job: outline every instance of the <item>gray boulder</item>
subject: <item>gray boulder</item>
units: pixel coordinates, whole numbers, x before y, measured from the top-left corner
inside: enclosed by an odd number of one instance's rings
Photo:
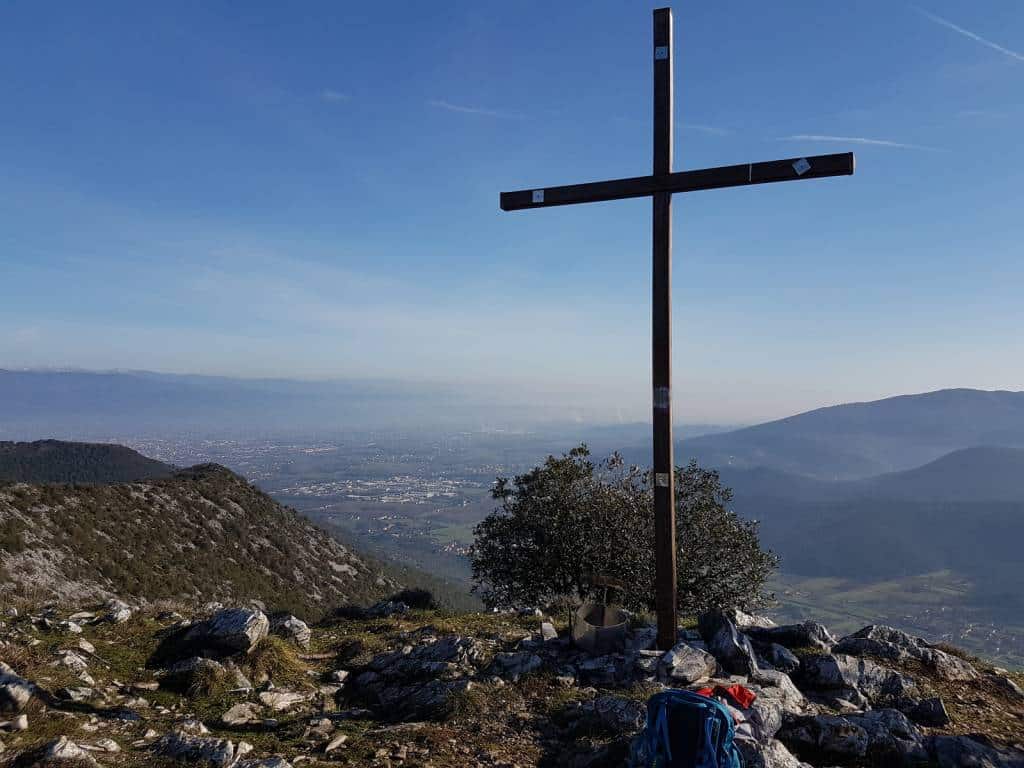
[[[646,717],[646,706],[642,701],[611,695],[604,695],[589,701],[578,703],[569,715],[574,721],[572,726],[575,731],[594,729],[610,732],[619,735],[633,735],[643,727]]]
[[[754,650],[748,637],[737,630],[736,626],[723,611],[711,611],[700,615],[698,621],[699,631],[710,652],[726,671],[740,675],[749,675],[758,668]]]
[[[579,662],[575,667],[576,675],[583,684],[596,686],[614,686],[629,680],[633,674],[635,662],[620,654],[609,654],[609,655],[587,658]]]
[[[309,701],[313,698],[313,694],[293,691],[276,690],[262,691],[258,697],[261,703],[275,711],[284,712]]]
[[[455,695],[469,687],[468,678],[477,672],[484,659],[484,646],[474,638],[455,636],[425,638],[417,645],[376,655],[345,689],[347,695],[355,696],[369,705],[379,716],[392,720],[437,720],[446,718],[454,708]]]
[[[804,657],[796,681],[804,692],[810,690],[831,697],[858,703],[861,697],[874,704],[915,701],[919,691],[913,680],[899,673],[868,660],[846,655],[835,655],[830,654]]]
[[[791,753],[782,742],[772,739],[765,744],[745,739],[737,739],[736,745],[740,752],[744,768],[813,768],[809,764],[802,762]]]
[[[252,746],[243,741],[236,744],[230,740],[188,733],[183,730],[176,730],[162,737],[152,745],[152,750],[157,754],[182,761],[204,763],[221,768],[231,766],[243,755],[251,751]]]
[[[495,675],[509,681],[516,682],[523,676],[539,669],[543,663],[540,657],[530,651],[520,651],[518,652],[501,652],[496,654],[490,667],[490,674]]]
[[[270,618],[269,632],[292,642],[300,648],[305,650],[309,648],[312,636],[311,630],[305,622],[291,614],[277,614]]]
[[[940,677],[953,681],[968,681],[977,679],[979,673],[969,662],[932,646],[922,639],[885,625],[869,625],[854,633],[841,639],[834,649],[836,653],[856,655],[870,655],[898,662],[914,659],[920,661]]]
[[[116,624],[126,623],[132,617],[132,609],[128,604],[115,598],[108,600],[105,606],[105,612],[101,620]]]
[[[941,727],[946,725],[951,721],[943,701],[940,697],[930,697],[920,701],[904,710],[910,719],[919,724],[932,727]]]
[[[820,650],[830,650],[836,641],[827,628],[818,622],[808,621],[798,624],[769,627],[749,627],[744,630],[752,639],[758,642],[767,644],[774,643],[790,648],[812,648]]]
[[[765,650],[763,656],[766,662],[778,670],[790,674],[799,668],[800,664],[799,658],[783,645],[776,643],[770,643]]]
[[[225,725],[231,727],[237,727],[263,724],[265,719],[263,715],[262,709],[258,704],[251,702],[243,702],[234,705],[224,712],[221,718],[221,722]]]
[[[458,695],[471,687],[470,681],[463,679],[454,681],[432,680],[402,684],[397,684],[375,689],[369,700],[376,714],[383,719],[393,721],[438,721],[447,719],[454,711]]]
[[[43,764],[57,762],[70,762],[80,765],[98,766],[96,760],[84,749],[66,736],[62,736],[57,739],[46,744],[39,752],[38,762]]]
[[[929,756],[922,733],[900,712],[890,708],[861,713],[842,715],[821,715],[798,718],[786,723],[779,733],[779,738],[802,754],[817,756],[824,761],[833,760],[858,764],[907,766],[928,762]]]
[[[15,713],[20,712],[37,692],[37,687],[31,682],[17,675],[11,667],[0,661],[0,713]]]
[[[549,622],[542,622],[540,627],[541,639],[546,642],[549,641],[553,641],[558,639],[558,634],[553,624]]]
[[[748,613],[738,609],[734,609],[728,613],[729,617],[737,627],[744,631],[752,627],[759,628],[768,628],[775,627],[776,623],[770,618],[754,614]]]
[[[801,714],[806,710],[807,700],[788,675],[776,670],[758,670],[755,676],[751,677],[747,686],[756,693],[762,699],[770,699],[778,703],[784,713],[795,714]]]
[[[986,681],[992,684],[999,689],[1013,698],[1024,701],[1024,690],[1005,674],[1005,669],[999,671],[995,671],[986,675]]]
[[[1024,750],[1010,748],[999,748],[980,742],[979,737],[943,735],[937,735],[930,738],[928,745],[934,764],[941,768],[1024,768]]]
[[[208,619],[177,630],[163,639],[154,655],[153,662],[163,663],[193,656],[225,657],[237,654],[246,654],[252,651],[258,643],[266,637],[269,631],[269,620],[261,611],[242,608],[220,609]]]
[[[658,677],[664,681],[670,681],[678,685],[687,686],[715,675],[718,665],[714,656],[702,650],[693,647],[686,643],[679,643],[663,655],[658,662],[657,671]]]

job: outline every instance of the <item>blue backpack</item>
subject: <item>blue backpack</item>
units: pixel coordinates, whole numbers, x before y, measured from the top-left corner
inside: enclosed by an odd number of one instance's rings
[[[727,708],[717,700],[684,690],[670,689],[652,696],[648,701],[646,725],[634,742],[630,764],[631,768],[741,768],[742,764],[739,753],[734,744],[734,730],[733,719]]]

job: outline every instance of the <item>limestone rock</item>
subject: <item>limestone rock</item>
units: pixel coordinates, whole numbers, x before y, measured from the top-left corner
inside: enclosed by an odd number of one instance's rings
[[[933,764],[941,768],[1024,768],[1024,750],[1007,748],[1001,749],[983,743],[975,737],[960,735],[938,735],[931,737],[928,745],[933,758]]]
[[[769,698],[778,702],[784,713],[795,714],[802,714],[807,706],[807,700],[788,675],[777,670],[758,670],[748,681],[748,686],[762,698]]]
[[[725,669],[732,674],[749,675],[758,668],[753,648],[748,637],[740,632],[723,611],[709,611],[698,618],[699,631],[710,652]]]
[[[289,691],[272,690],[259,693],[260,702],[275,711],[281,712],[286,711],[300,704],[307,702],[312,698],[312,694]]]
[[[573,714],[575,718],[574,729],[587,729],[596,728],[616,734],[633,735],[643,727],[646,717],[646,706],[642,701],[611,695],[606,695],[578,704]]]
[[[234,705],[225,712],[221,717],[221,722],[225,725],[232,727],[237,727],[251,725],[262,724],[264,720],[261,707],[255,703],[249,702],[243,702]]]
[[[951,721],[941,697],[929,697],[904,710],[911,720],[922,725],[934,727],[941,727],[946,725]]]
[[[1024,690],[1005,674],[998,672],[993,672],[986,675],[986,680],[1013,697],[1024,701]]]
[[[277,614],[270,618],[270,633],[286,639],[303,649],[309,649],[312,634],[310,628],[304,621],[290,614]]]
[[[88,663],[84,657],[76,651],[68,650],[61,650],[57,652],[60,663],[69,669],[78,673],[87,671],[88,667]]]
[[[844,715],[821,715],[798,718],[786,724],[779,734],[779,738],[800,751],[822,755],[823,759],[873,765],[909,765],[928,762],[929,757],[922,734],[901,712],[890,708],[861,713]]]
[[[262,612],[243,608],[221,609],[205,620],[182,628],[164,638],[157,650],[152,661],[158,663],[178,660],[192,656],[203,656],[222,657],[251,652],[260,641],[268,635],[269,621]]]
[[[258,759],[245,759],[235,762],[232,768],[292,768],[292,764],[280,756],[275,756],[271,757]]]
[[[915,699],[918,692],[914,681],[899,673],[868,660],[840,654],[836,655],[829,654],[805,657],[802,661],[797,681],[803,690],[812,689],[818,692],[825,692],[834,697],[857,702],[860,695],[874,704]]]
[[[859,655],[871,655],[895,661],[904,661],[912,658],[920,661],[944,679],[954,681],[968,681],[977,679],[979,673],[969,662],[931,646],[921,638],[914,637],[900,630],[884,625],[869,625],[855,633],[841,639],[834,649],[836,653]]]
[[[435,680],[394,685],[378,689],[372,702],[378,715],[384,719],[393,721],[406,720],[444,720],[454,711],[457,694],[468,689],[471,684],[466,680],[449,681]]]
[[[95,759],[85,750],[66,736],[62,736],[57,739],[46,744],[40,751],[40,762],[73,762],[80,765],[85,764],[92,766],[98,765]]]
[[[106,612],[102,618],[105,621],[116,624],[120,624],[128,621],[132,615],[132,610],[127,604],[120,600],[116,599],[111,599],[105,604]]]
[[[730,614],[730,618],[737,627],[745,631],[750,628],[771,628],[777,626],[775,622],[770,618],[748,613],[738,609],[734,609]]]
[[[780,671],[790,674],[799,668],[800,664],[799,658],[783,645],[776,643],[771,643],[766,650],[764,658],[771,666]]]
[[[380,654],[374,657],[345,690],[353,689],[355,695],[367,702],[381,716],[392,720],[415,719],[443,719],[453,710],[455,694],[468,688],[468,677],[474,674],[483,662],[484,647],[477,639],[459,636],[448,636],[440,638],[423,638],[419,644]]]
[[[17,675],[11,667],[0,661],[0,712],[20,712],[36,693],[37,689],[33,683]]]
[[[101,751],[109,753],[116,753],[122,751],[118,743],[112,739],[108,738],[101,738],[95,742],[95,746]]]
[[[491,673],[509,681],[516,682],[523,676],[540,668],[543,663],[542,659],[537,655],[527,651],[503,652],[496,654],[490,667]]]
[[[193,735],[182,730],[175,730],[154,742],[152,748],[155,753],[183,761],[204,763],[221,768],[227,768],[233,764],[243,755],[251,751],[252,747],[245,742],[234,743],[230,740],[200,735]]]
[[[542,640],[547,641],[558,640],[558,634],[553,624],[549,622],[542,622],[540,630]]]
[[[809,764],[802,762],[793,755],[789,751],[783,743],[774,739],[770,740],[767,744],[763,744],[745,739],[737,739],[735,743],[741,754],[744,768],[813,768]]]
[[[8,721],[0,722],[0,730],[4,731],[15,732],[24,731],[28,729],[28,719],[26,714],[20,714]]]
[[[775,643],[790,648],[815,648],[821,650],[830,650],[836,643],[835,639],[824,625],[813,621],[807,621],[799,624],[785,625],[766,628],[762,627],[754,627],[746,628],[745,632],[755,641],[766,644]]]
[[[343,734],[338,734],[329,740],[324,746],[324,752],[329,753],[343,746],[347,740],[347,735]]]
[[[679,643],[661,657],[657,667],[658,676],[665,681],[670,680],[677,684],[686,686],[708,678],[714,675],[718,666],[714,656],[701,650],[684,643]]]

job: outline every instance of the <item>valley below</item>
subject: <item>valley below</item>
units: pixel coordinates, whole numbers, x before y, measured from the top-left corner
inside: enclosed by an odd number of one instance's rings
[[[969,454],[952,460],[955,466],[924,469],[836,483],[774,470],[723,467],[723,478],[735,491],[734,506],[742,515],[760,520],[762,541],[782,556],[780,572],[772,583],[776,603],[768,612],[782,622],[821,616],[845,632],[876,619],[939,641],[955,643],[1010,667],[1024,668],[1024,579],[1013,564],[1024,519],[1013,482],[1005,483],[998,502],[971,501]],[[275,498],[380,560],[432,575],[449,602],[464,608],[480,607],[472,596],[467,554],[475,525],[495,507],[489,492],[495,478],[525,471],[549,455],[572,447],[573,433],[555,430],[548,432],[361,433],[318,440],[210,440],[117,438],[144,454],[179,466],[212,460],[234,469]],[[645,434],[643,424],[582,435],[598,458]],[[944,485],[960,490],[957,502],[943,501]],[[979,528],[975,541],[967,538],[973,527]],[[1018,456],[999,454],[1004,463]],[[934,489],[931,503],[923,487]]]

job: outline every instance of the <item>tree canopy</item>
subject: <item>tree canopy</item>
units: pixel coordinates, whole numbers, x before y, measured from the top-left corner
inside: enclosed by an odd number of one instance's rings
[[[549,605],[563,600],[600,599],[608,581],[621,585],[620,602],[633,610],[651,610],[654,606],[653,494],[651,472],[625,464],[617,454],[595,465],[585,444],[559,457],[551,456],[541,465],[511,479],[498,477],[491,495],[501,504],[477,526],[470,555],[476,592],[488,607],[510,608]],[[760,547],[757,522],[740,518],[728,508],[732,492],[722,485],[718,473],[693,463],[676,469],[678,603],[681,612],[693,614],[717,607],[756,608],[765,601],[764,585],[778,563],[777,555]]]

